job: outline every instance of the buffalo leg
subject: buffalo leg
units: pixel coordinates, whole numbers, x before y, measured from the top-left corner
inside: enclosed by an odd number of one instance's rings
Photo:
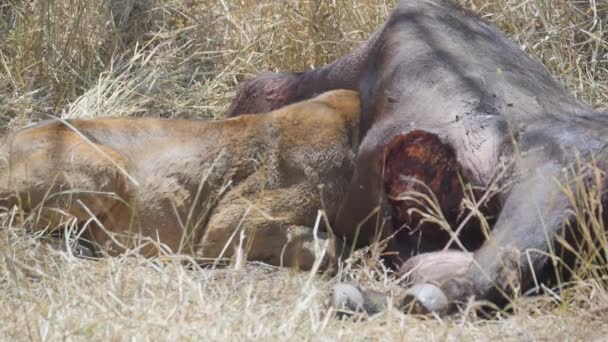
[[[559,178],[561,167],[555,163],[547,163],[538,168],[524,180],[514,186],[506,200],[502,211],[488,241],[474,254],[474,260],[468,271],[451,276],[442,274],[440,279],[448,279],[439,283],[441,288],[451,303],[463,302],[472,296],[478,299],[483,299],[497,302],[504,301],[510,291],[528,288],[549,259],[547,253],[564,224],[565,215],[570,205],[567,195],[560,189]]]
[[[335,221],[334,232],[348,241],[347,248],[367,246],[376,241],[389,237],[393,232],[392,222],[388,219],[390,215],[382,185],[382,160],[378,156],[382,155],[382,145],[372,140],[373,135],[367,135],[361,145],[358,153],[355,171],[347,192],[346,197],[339,210]],[[391,238],[389,249],[394,248]]]

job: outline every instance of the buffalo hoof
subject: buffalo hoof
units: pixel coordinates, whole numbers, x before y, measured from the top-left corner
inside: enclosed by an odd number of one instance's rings
[[[419,314],[425,314],[434,313],[442,315],[447,313],[449,305],[448,299],[444,292],[437,286],[429,283],[415,285],[407,290],[400,306],[406,313]]]
[[[385,309],[388,304],[389,296],[386,294],[371,290],[362,290],[355,286],[347,284],[338,284],[333,287],[331,306],[337,309],[338,314],[342,316],[347,316],[356,313],[375,314]]]
[[[335,308],[340,311],[361,312],[365,309],[363,309],[364,300],[363,295],[360,290],[356,287],[351,285],[345,284],[338,284],[333,287],[332,293],[332,297],[331,306]]]

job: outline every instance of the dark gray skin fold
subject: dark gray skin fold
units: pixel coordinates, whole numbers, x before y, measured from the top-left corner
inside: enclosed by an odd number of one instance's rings
[[[570,202],[560,186],[564,186],[567,174],[578,158],[584,162],[594,156],[601,166],[605,160],[608,135],[608,117],[578,102],[549,73],[542,64],[531,58],[501,32],[447,0],[410,0],[399,2],[387,21],[369,40],[350,54],[326,66],[301,73],[268,74],[244,82],[227,116],[266,111],[291,102],[302,100],[329,89],[344,88],[359,90],[362,96],[361,141],[355,174],[346,200],[335,220],[335,232],[353,242],[357,226],[363,222],[356,241],[357,246],[370,244],[376,235],[387,236],[395,231],[389,220],[378,233],[379,216],[370,214],[379,206],[378,215],[386,213],[380,158],[384,147],[394,137],[417,129],[434,134],[454,149],[465,180],[474,185],[487,187],[495,174],[508,164],[513,185],[498,195],[502,208],[488,239],[474,254],[474,263],[464,272],[442,274],[439,285],[451,303],[466,302],[470,296],[498,302],[514,287],[524,290],[532,286],[535,278],[548,265],[549,259],[545,254],[553,245],[556,236],[562,233],[565,222],[572,221]],[[406,238],[396,238],[392,246],[404,261],[417,252]],[[513,273],[517,274],[515,287]]]

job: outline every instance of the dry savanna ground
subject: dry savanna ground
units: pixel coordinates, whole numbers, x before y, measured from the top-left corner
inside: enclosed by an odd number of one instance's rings
[[[559,289],[542,289],[540,296],[514,298],[507,310],[494,313],[490,320],[477,317],[474,309],[442,319],[406,316],[394,308],[360,321],[335,319],[325,304],[329,287],[338,280],[360,281],[375,289],[390,290],[397,288],[395,277],[375,263],[374,253],[361,253],[334,278],[253,264],[238,268],[204,269],[183,258],[169,257],[147,260],[129,256],[96,260],[79,259],[60,247],[66,243],[25,232],[29,222],[19,211],[0,216],[0,340],[172,340],[177,339],[234,340],[379,340],[383,339],[460,340],[602,340],[608,336],[608,291],[606,266],[607,234],[598,234],[593,249],[574,248],[580,252],[574,279]],[[4,132],[47,117],[146,116],[213,119],[221,115],[242,78],[266,70],[302,70],[334,60],[366,38],[386,17],[395,2],[370,0],[6,0],[0,2],[0,125]],[[540,60],[581,100],[604,110],[608,109],[608,2],[601,0],[459,0],[464,6],[504,30],[527,52]],[[583,187],[571,195],[576,204],[582,230],[603,232],[603,223],[595,219],[600,211],[595,188]]]

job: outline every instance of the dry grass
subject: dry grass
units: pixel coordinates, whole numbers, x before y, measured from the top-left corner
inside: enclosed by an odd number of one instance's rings
[[[5,131],[51,115],[68,117],[123,116],[152,116],[194,118],[219,117],[234,94],[235,85],[245,77],[266,70],[302,70],[321,65],[343,55],[371,33],[386,17],[395,2],[370,0],[353,1],[305,0],[30,0],[8,0],[0,3],[0,123]],[[44,238],[25,233],[4,216],[0,238],[0,338],[31,340],[78,339],[111,340],[224,339],[347,339],[431,339],[478,340],[499,339],[526,340],[566,338],[571,340],[596,339],[608,334],[608,301],[605,239],[600,239],[600,247],[581,256],[574,284],[561,293],[514,300],[511,314],[500,313],[501,319],[479,320],[470,313],[439,320],[408,317],[393,309],[363,322],[342,321],[332,318],[324,303],[328,289],[335,280],[252,264],[244,270],[206,270],[175,260],[143,260],[135,258],[116,258],[93,261],[79,259],[49,247]],[[460,0],[463,5],[496,24],[552,70],[578,98],[599,108],[608,109],[608,2],[599,0]],[[596,189],[582,186],[571,194],[585,231],[603,231],[603,223],[593,219],[598,213]],[[373,265],[373,260],[364,260],[364,267],[343,270],[339,278],[360,280],[377,289],[396,289],[395,279]]]
[[[176,260],[152,260],[133,258],[111,258],[94,261],[79,259],[54,249],[17,229],[1,231],[0,286],[2,290],[0,297],[0,339],[7,340],[125,340],[133,338],[140,340],[334,340],[406,340],[410,338],[424,340],[553,340],[567,337],[571,340],[586,340],[599,339],[608,333],[605,310],[608,304],[608,294],[592,282],[581,283],[569,292],[580,300],[574,305],[557,305],[555,299],[545,296],[518,300],[515,314],[504,315],[494,320],[480,320],[471,315],[459,315],[440,320],[407,316],[392,308],[365,321],[339,320],[334,318],[325,305],[328,290],[332,282],[315,275],[253,264],[242,270],[205,270],[195,266],[187,267]],[[375,279],[368,284],[379,289],[395,288],[393,279],[380,274],[371,274],[369,269],[347,271],[349,276],[367,280],[370,276]]]

